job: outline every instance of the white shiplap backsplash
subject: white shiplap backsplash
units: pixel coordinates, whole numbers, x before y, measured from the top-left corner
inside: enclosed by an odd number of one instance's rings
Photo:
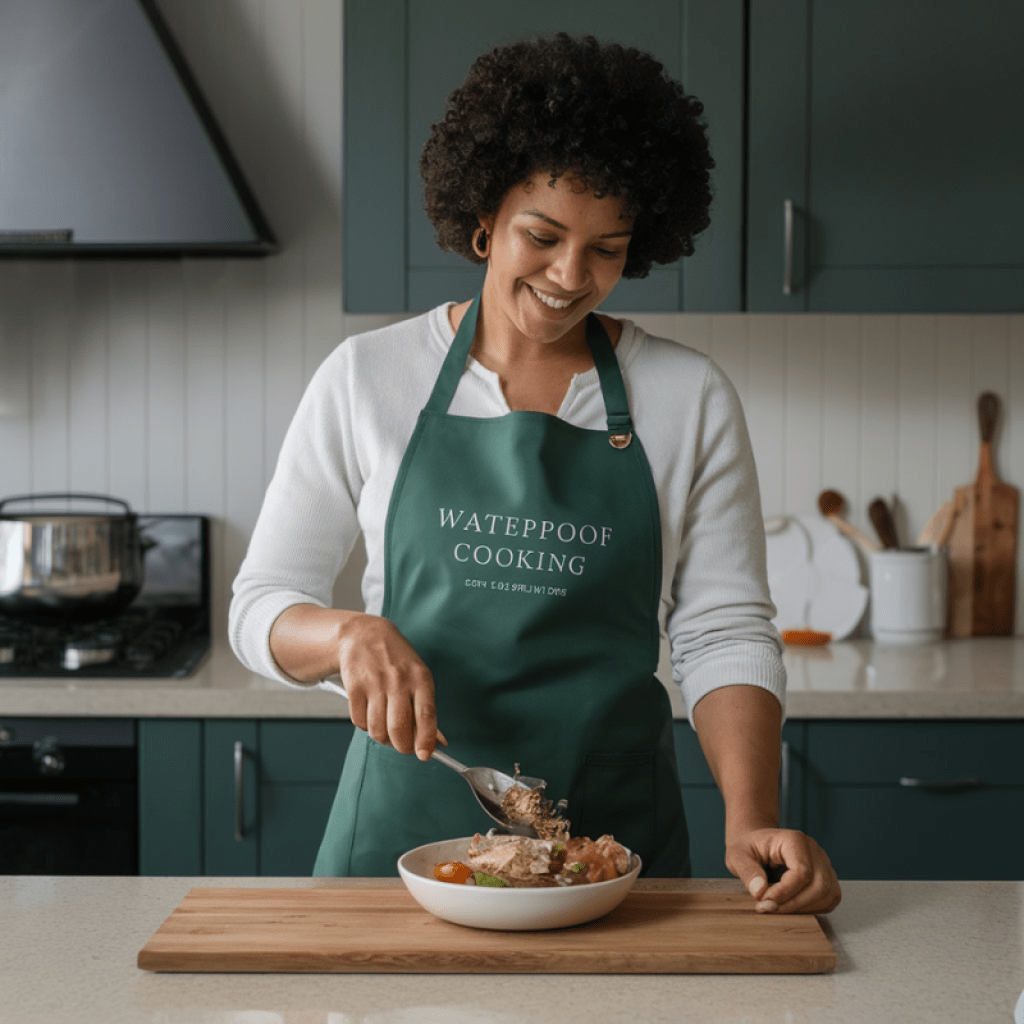
[[[287,424],[313,369],[344,336],[388,322],[389,318],[345,315],[341,308],[341,0],[160,0],[160,4],[283,246],[279,255],[262,260],[0,262],[0,496],[54,490],[101,492],[124,498],[140,511],[201,512],[214,517],[214,598],[218,637],[222,643],[231,580],[240,562]],[[869,530],[865,507],[874,496],[899,496],[898,524],[909,538],[956,486],[974,478],[978,444],[976,396],[988,388],[1001,395],[1006,410],[997,437],[997,469],[1006,481],[1024,487],[1024,316],[748,315],[637,315],[642,326],[707,352],[728,372],[743,399],[758,465],[765,514],[813,511],[819,490],[835,486],[848,498],[853,523]],[[338,583],[336,600],[357,607],[362,559],[358,552]]]

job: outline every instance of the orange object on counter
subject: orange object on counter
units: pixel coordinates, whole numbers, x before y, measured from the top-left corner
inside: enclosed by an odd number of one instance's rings
[[[435,865],[433,871],[435,878],[441,881],[463,884],[473,875],[473,869],[461,862],[443,862]]]
[[[783,642],[789,645],[823,645],[831,641],[832,633],[810,630],[785,630],[780,634]]]

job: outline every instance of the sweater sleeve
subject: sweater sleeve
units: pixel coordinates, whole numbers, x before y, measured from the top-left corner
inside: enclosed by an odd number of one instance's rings
[[[269,639],[274,620],[288,607],[302,603],[329,607],[335,578],[354,547],[359,534],[357,507],[362,481],[353,427],[354,414],[349,343],[341,344],[318,369],[303,396],[287,433],[245,556],[235,580],[229,614],[229,642],[238,659],[250,670],[291,685],[303,686],[280,669],[271,653]],[[336,685],[326,681],[319,685],[337,691]]]
[[[674,677],[681,686],[691,724],[696,703],[712,689],[731,684],[759,685],[773,692],[785,711],[786,674],[781,655],[782,643],[772,620],[775,614],[767,582],[765,539],[756,469],[741,403],[729,379],[709,359],[700,400],[694,408],[695,447],[692,478],[684,513],[679,555],[673,585],[674,607],[667,623]]]

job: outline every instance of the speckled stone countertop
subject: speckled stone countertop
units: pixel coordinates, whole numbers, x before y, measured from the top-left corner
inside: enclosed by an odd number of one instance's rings
[[[869,640],[844,641],[820,647],[788,648],[785,655],[788,674],[787,714],[789,718],[1024,718],[1024,637],[956,640],[914,647],[884,646]],[[238,663],[225,643],[220,643],[196,673],[186,679],[111,679],[107,678],[49,679],[0,678],[0,715],[13,716],[320,718],[347,717],[347,701],[333,691],[293,689],[249,672]],[[677,719],[687,717],[676,686],[668,687]],[[659,676],[669,679],[667,659],[663,657]]]
[[[1013,1022],[1024,979],[1024,882],[846,882],[841,906],[824,920],[839,959],[836,971],[821,975],[750,976],[734,975],[390,975],[150,974],[136,968],[136,954],[191,888],[198,886],[278,887],[359,884],[358,880],[251,878],[72,878],[0,876],[0,1020],[18,1024],[513,1024],[673,1024],[683,1021],[758,1024],[920,1024]],[[652,880],[639,886],[672,887],[673,881]],[[702,883],[711,886],[740,886],[725,880]],[[1024,1002],[1017,1010],[1017,1024],[1024,1020]]]

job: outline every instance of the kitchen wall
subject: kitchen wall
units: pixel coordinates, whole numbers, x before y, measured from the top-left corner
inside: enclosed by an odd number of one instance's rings
[[[283,246],[279,255],[263,260],[0,262],[0,495],[67,489],[115,494],[143,511],[202,512],[215,517],[215,613],[221,639],[230,589],[289,419],[315,366],[347,335],[388,322],[388,318],[345,315],[341,309],[340,226],[342,0],[158,0]],[[1002,396],[1007,410],[997,436],[997,468],[1004,479],[1024,487],[1024,316],[903,316],[637,315],[642,326],[709,353],[730,374],[744,402],[758,464],[765,514],[813,511],[819,490],[833,486],[847,495],[853,522],[867,530],[866,504],[875,496],[899,495],[899,523],[911,537],[955,486],[972,480],[977,462],[976,395],[988,388]],[[358,553],[339,581],[335,599],[355,607],[362,561]]]

